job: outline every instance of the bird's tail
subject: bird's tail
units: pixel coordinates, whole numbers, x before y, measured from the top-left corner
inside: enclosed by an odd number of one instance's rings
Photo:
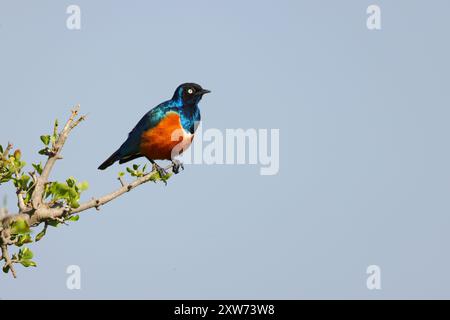
[[[110,166],[117,161],[120,160],[119,152],[117,151],[116,151],[105,161],[97,168],[100,170],[104,170]]]

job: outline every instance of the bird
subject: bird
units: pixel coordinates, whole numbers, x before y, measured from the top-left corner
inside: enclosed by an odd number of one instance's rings
[[[171,99],[161,103],[146,113],[132,130],[123,144],[106,160],[97,169],[104,170],[118,161],[122,164],[141,157],[146,157],[161,176],[166,176],[167,172],[154,161],[157,160],[169,160],[173,162],[172,171],[176,174],[180,172],[180,169],[184,169],[183,164],[175,158],[189,147],[193,140],[195,132],[201,119],[200,109],[198,105],[204,95],[212,91],[204,89],[199,85],[195,83],[183,83],[177,87]]]

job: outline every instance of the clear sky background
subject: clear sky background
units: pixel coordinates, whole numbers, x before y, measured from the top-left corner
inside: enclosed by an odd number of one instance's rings
[[[0,0],[0,142],[13,141],[30,163],[44,159],[36,153],[40,145],[39,136],[50,131],[54,118],[65,120],[72,105],[79,103],[89,118],[72,135],[52,176],[60,180],[72,175],[91,184],[84,200],[116,189],[118,165],[102,173],[95,168],[121,144],[132,127],[148,109],[171,97],[176,85],[192,80],[213,91],[200,102],[204,128],[280,128],[280,174],[261,177],[258,165],[190,165],[179,175],[169,181],[169,186],[146,184],[101,209],[83,213],[79,222],[49,230],[47,237],[32,247],[39,267],[34,269],[17,268],[19,279],[0,275],[0,298],[203,298],[450,298],[449,226],[450,222],[450,164],[449,23],[450,5],[449,1],[343,1],[231,1],[36,1]],[[366,7],[377,3],[382,9],[382,31],[369,31],[366,27]],[[82,7],[81,31],[71,31],[66,28],[66,7],[72,3]],[[372,292],[366,288],[366,267],[373,264],[381,267],[382,290]],[[66,267],[75,264],[82,269],[82,290],[66,289]],[[1,186],[0,197],[7,194],[10,210],[15,208],[12,188]]]

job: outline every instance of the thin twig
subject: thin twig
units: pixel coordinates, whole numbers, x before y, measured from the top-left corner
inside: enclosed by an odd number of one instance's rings
[[[19,209],[21,212],[25,212],[27,210],[27,206],[25,205],[23,195],[26,193],[23,191],[19,190],[15,193],[17,193],[18,205]]]
[[[4,268],[10,267],[9,268],[14,278],[17,278],[16,272],[14,268],[13,263],[9,255],[8,249],[6,244],[2,244],[1,246],[2,256],[6,263],[5,262]]]
[[[79,105],[77,105],[72,111],[69,119],[66,123],[63,129],[59,135],[53,147],[53,151],[49,156],[46,162],[42,171],[42,174],[38,177],[36,185],[31,198],[31,201],[34,209],[38,209],[42,202],[42,197],[45,189],[45,185],[48,181],[49,176],[52,170],[54,165],[58,159],[62,159],[60,153],[68,137],[70,132],[75,126],[81,122],[83,117],[81,117],[77,120],[75,120],[78,114],[79,110]]]
[[[126,193],[140,185],[145,183],[151,181],[154,175],[158,174],[158,171],[153,171],[139,178],[128,184],[124,184],[123,186],[115,191],[96,199],[93,199],[80,205],[78,208],[71,210],[71,213],[77,213],[96,207],[100,207]],[[173,166],[171,165],[164,169],[167,171],[170,170]]]
[[[86,115],[82,115],[84,116],[81,116],[74,122],[73,123],[70,127],[70,131],[71,130],[73,129],[83,121],[86,120],[87,116]]]

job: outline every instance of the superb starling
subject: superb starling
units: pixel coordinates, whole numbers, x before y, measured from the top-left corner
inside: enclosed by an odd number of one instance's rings
[[[173,172],[177,174],[183,165],[173,157],[182,153],[191,143],[201,118],[198,105],[204,94],[211,92],[194,83],[186,83],[179,86],[171,99],[160,104],[146,113],[143,117],[129,134],[127,140],[105,162],[100,165],[98,169],[103,170],[110,166],[117,161],[121,164],[145,156],[155,167],[161,175],[167,175],[163,168],[156,164],[155,160],[171,160],[173,164]]]

